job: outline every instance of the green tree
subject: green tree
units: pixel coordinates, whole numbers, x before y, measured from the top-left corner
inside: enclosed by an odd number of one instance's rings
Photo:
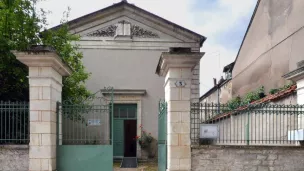
[[[74,42],[79,40],[79,36],[71,35],[68,31],[68,25],[64,24],[66,23],[69,12],[65,13],[65,18],[62,22],[62,27],[55,30],[47,30],[40,34],[40,33],[45,27],[47,22],[46,13],[43,9],[38,10],[35,8],[36,2],[35,0],[0,0],[0,56],[1,54],[0,63],[0,100],[10,100],[14,101],[21,100],[28,100],[29,96],[28,91],[28,79],[25,77],[28,75],[28,71],[27,67],[20,63],[10,51],[13,50],[26,50],[31,45],[43,44],[51,46],[55,48],[57,52],[72,69],[73,71],[72,75],[63,79],[63,99],[78,97],[83,98],[89,96],[90,92],[85,87],[85,81],[89,78],[89,74],[85,70],[81,60],[83,56],[78,50],[78,46]]]

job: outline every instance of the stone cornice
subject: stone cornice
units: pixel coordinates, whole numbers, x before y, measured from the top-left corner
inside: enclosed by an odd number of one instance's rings
[[[142,96],[146,94],[146,90],[129,89],[114,89],[113,92],[114,95],[133,95],[133,96],[135,95]],[[109,95],[112,93],[108,91],[102,91],[100,92],[104,95]]]
[[[181,53],[177,53],[163,52],[161,55],[156,71],[156,75],[157,74],[160,76],[165,76],[170,68],[193,68],[197,65],[201,58],[205,53],[203,52],[195,52]]]
[[[286,78],[288,80],[297,81],[304,78],[304,66],[301,67],[296,69],[284,75],[283,74],[283,78]]]
[[[29,67],[51,67],[63,76],[68,76],[72,73],[72,69],[58,56],[56,52],[42,52],[22,51],[12,51],[12,52],[16,57],[21,62]]]

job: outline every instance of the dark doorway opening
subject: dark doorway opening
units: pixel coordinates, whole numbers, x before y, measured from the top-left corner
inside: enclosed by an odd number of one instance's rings
[[[124,152],[124,157],[136,157],[136,145],[137,143],[135,138],[137,133],[137,124],[136,120],[124,120],[124,135],[125,139]]]

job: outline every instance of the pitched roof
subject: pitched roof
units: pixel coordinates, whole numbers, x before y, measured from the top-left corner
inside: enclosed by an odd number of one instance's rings
[[[199,37],[200,41],[200,46],[202,46],[202,45],[207,38],[204,36],[190,30],[172,22],[165,19],[161,17],[151,13],[143,9],[138,7],[133,4],[128,3],[128,2],[124,0],[120,2],[112,5],[108,7],[102,9],[91,13],[80,17],[75,19],[68,22],[67,23],[69,26],[79,24],[81,23],[81,21],[86,19],[100,14],[105,13],[112,10],[116,8],[120,8],[123,9],[128,7],[138,11],[141,13],[151,16],[159,20],[164,23],[171,25],[175,28],[177,28],[184,31],[189,33],[197,37]],[[61,24],[49,29],[54,30],[55,30],[61,27]]]

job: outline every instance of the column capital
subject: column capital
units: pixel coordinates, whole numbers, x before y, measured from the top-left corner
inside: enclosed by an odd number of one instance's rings
[[[160,76],[166,76],[167,72],[168,72],[169,68],[194,68],[200,60],[201,58],[205,53],[203,52],[193,52],[179,53],[167,52],[163,52],[160,57],[158,65],[156,70],[156,74],[157,74]]]
[[[39,45],[37,46],[32,46],[29,50],[23,51],[12,51],[12,53],[16,56],[17,60],[18,60],[29,67],[51,67],[61,75],[64,76],[68,76],[72,73],[72,69],[63,61],[53,49],[47,46]]]

